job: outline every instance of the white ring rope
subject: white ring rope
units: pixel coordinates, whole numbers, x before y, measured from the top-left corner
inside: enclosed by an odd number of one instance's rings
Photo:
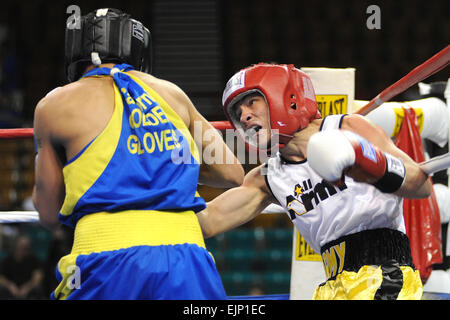
[[[39,222],[39,214],[35,211],[0,211],[0,223],[32,223]],[[283,213],[285,212],[283,208],[278,205],[272,204],[264,209],[262,213],[266,214]]]
[[[37,212],[35,211],[4,211],[0,212],[0,223],[30,223],[39,222],[39,217]]]

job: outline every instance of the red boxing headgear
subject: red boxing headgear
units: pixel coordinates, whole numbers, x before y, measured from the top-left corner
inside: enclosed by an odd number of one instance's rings
[[[270,123],[272,132],[278,130],[280,144],[287,144],[295,132],[304,129],[312,120],[321,118],[321,114],[318,110],[312,83],[308,75],[291,65],[280,65],[260,63],[256,65],[243,69],[230,78],[227,84],[223,94],[222,102],[225,114],[234,128],[238,130],[242,130],[242,126],[239,119],[235,113],[234,105],[245,96],[252,93],[257,92],[263,95],[268,105],[269,109]]]

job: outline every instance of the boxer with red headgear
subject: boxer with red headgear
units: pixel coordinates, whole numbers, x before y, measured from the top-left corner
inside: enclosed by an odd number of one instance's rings
[[[432,186],[427,176],[411,158],[396,147],[383,130],[360,115],[332,115],[321,119],[315,102],[314,91],[307,75],[290,65],[258,64],[240,71],[228,81],[223,97],[224,112],[242,137],[250,130],[250,136],[259,139],[249,139],[249,144],[257,142],[256,148],[268,150],[274,143],[267,143],[278,134],[283,144],[279,151],[264,164],[251,170],[246,176],[242,186],[229,190],[207,204],[207,208],[197,214],[205,236],[212,236],[235,227],[250,220],[272,203],[281,205],[293,223],[310,246],[322,256],[328,281],[318,287],[314,295],[314,299],[421,299],[422,285],[419,273],[414,267],[402,213],[402,197],[418,198],[430,196]],[[264,129],[269,129],[268,133],[260,133]]]

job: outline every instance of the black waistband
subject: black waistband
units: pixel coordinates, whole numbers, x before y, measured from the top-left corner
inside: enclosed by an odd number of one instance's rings
[[[408,237],[403,233],[399,231],[385,228],[380,229],[368,230],[344,236],[328,243],[321,248],[321,252],[322,258],[328,278],[333,278],[338,274],[344,270],[357,272],[363,265],[381,265],[393,260],[401,266],[409,266],[414,268],[411,253],[410,245]]]

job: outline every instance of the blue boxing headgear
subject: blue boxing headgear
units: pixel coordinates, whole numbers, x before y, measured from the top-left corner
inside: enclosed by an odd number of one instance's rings
[[[71,82],[78,80],[89,65],[93,64],[98,66],[102,63],[126,63],[131,65],[137,70],[148,73],[151,73],[151,35],[149,30],[140,22],[130,17],[130,15],[116,9],[98,9],[82,17],[77,25],[67,25],[65,39],[65,67],[67,78]]]

